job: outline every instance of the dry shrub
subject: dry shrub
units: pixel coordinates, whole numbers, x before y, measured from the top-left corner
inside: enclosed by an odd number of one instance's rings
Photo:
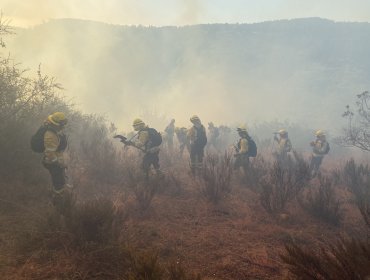
[[[291,164],[289,168],[293,170],[295,178],[295,183],[297,190],[295,191],[299,192],[300,191],[307,185],[311,178],[311,174],[309,164],[309,162],[305,160],[303,155],[294,150],[293,153],[295,161],[294,159]]]
[[[160,280],[164,279],[164,275],[165,271],[161,264],[159,263],[159,259],[157,254],[153,254],[152,252],[138,252],[132,253],[131,251],[130,258],[130,265],[131,269],[128,275],[128,280]]]
[[[317,218],[322,220],[330,224],[338,226],[343,218],[343,214],[341,208],[341,203],[336,197],[335,191],[332,185],[332,182],[329,178],[320,176],[319,179],[319,186],[317,186],[316,190],[312,189],[309,189],[304,197],[299,199],[300,203],[304,209],[308,211],[312,215]]]
[[[364,164],[357,165],[353,159],[347,162],[343,170],[343,175],[344,181],[348,187],[349,190],[354,194],[355,198],[356,204],[362,215],[367,225],[370,227],[370,167],[367,165],[362,165]]]
[[[178,196],[184,193],[184,189],[182,180],[173,172],[167,172],[162,182],[163,182],[161,189],[163,192],[173,197]]]
[[[34,230],[26,232],[26,235],[20,236],[20,249],[26,254],[28,250],[23,246],[29,243],[31,251],[36,247],[47,250],[66,247],[83,249],[93,244],[99,244],[99,246],[106,246],[117,243],[118,238],[123,217],[121,212],[119,212],[115,209],[112,201],[106,198],[100,197],[81,203],[76,203],[75,198],[71,193],[65,193],[54,199],[55,208],[45,215],[45,219],[40,220],[38,224]]]
[[[359,279],[357,280],[366,279],[370,276],[370,245],[369,241],[359,241],[346,239],[342,239],[331,245],[326,248],[321,247],[320,250],[314,249],[307,249],[296,244],[290,244],[285,246],[286,252],[281,257],[284,263],[286,263],[290,272],[294,275],[294,279],[336,280]]]
[[[217,203],[221,200],[228,194],[231,192],[231,179],[233,170],[232,165],[232,159],[230,154],[226,153],[222,156],[215,154],[208,154],[205,159],[203,168],[201,174],[202,183],[201,184],[201,192],[204,197],[208,200],[213,203]]]
[[[79,246],[88,243],[110,244],[115,242],[118,238],[120,230],[120,218],[111,200],[103,197],[99,197],[95,199],[87,201],[78,205],[74,210],[70,218],[67,217],[67,229],[75,235],[75,243]]]
[[[260,181],[260,202],[267,212],[272,213],[277,213],[283,211],[287,203],[293,199],[302,192],[304,188],[308,183],[310,179],[309,164],[304,159],[302,155],[294,151],[294,155],[295,161],[291,160],[287,164],[283,166],[279,162],[275,162],[268,172],[268,177]]]
[[[245,185],[252,189],[252,190],[259,191],[260,181],[268,172],[269,168],[269,165],[262,156],[258,155],[257,157],[250,161],[247,172],[244,176],[243,181],[244,185]]]
[[[285,209],[286,204],[294,198],[302,190],[304,182],[295,168],[286,168],[282,166],[277,162],[275,162],[272,167],[269,171],[268,177],[260,182],[260,186],[261,190],[260,195],[260,200],[261,204],[267,212],[272,213],[276,213],[280,212]]]
[[[84,250],[76,252],[71,256],[74,266],[72,267],[61,267],[64,270],[65,276],[58,279],[97,279],[95,280],[104,279],[108,279],[106,280],[115,279],[119,280],[122,279],[127,279],[126,275],[130,267],[129,262],[129,253],[126,248],[119,246],[105,246],[101,248],[92,247]]]
[[[112,184],[119,184],[122,179],[122,175],[125,164],[125,158],[120,143],[115,143],[112,137],[115,133],[116,129],[113,123],[109,126],[104,119],[105,118],[93,116],[84,116],[83,118],[79,119],[74,128],[71,148],[72,161],[76,167],[82,166],[84,168],[85,174],[91,181],[95,181],[99,183]]]
[[[130,168],[130,172],[127,173],[128,177],[128,186],[133,192],[137,205],[139,211],[143,213],[148,210],[155,195],[158,194],[166,183],[164,176],[155,175],[146,177],[144,173],[134,168]]]

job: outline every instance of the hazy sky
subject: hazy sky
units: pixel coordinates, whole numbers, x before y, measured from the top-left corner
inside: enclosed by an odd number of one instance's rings
[[[203,23],[237,23],[244,23],[259,22],[268,20],[310,17],[319,17],[331,19],[337,21],[361,21],[370,22],[370,0],[0,0],[0,8],[7,19],[11,19],[11,25],[27,27],[55,18],[78,18],[125,25],[139,24],[146,25],[181,25]]]

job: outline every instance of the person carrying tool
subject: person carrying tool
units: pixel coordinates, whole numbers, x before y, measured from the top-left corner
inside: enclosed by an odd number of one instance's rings
[[[311,142],[310,144],[313,150],[310,165],[310,172],[312,177],[316,177],[319,172],[320,167],[322,163],[324,156],[329,153],[330,149],[330,146],[326,139],[326,136],[323,130],[318,130],[315,132],[316,140]]]
[[[152,166],[155,170],[157,175],[163,175],[160,169],[159,158],[160,146],[162,143],[162,136],[153,128],[148,127],[142,120],[138,118],[133,121],[133,126],[134,130],[138,132],[137,135],[137,139],[134,141],[128,141],[125,136],[117,135],[113,138],[118,138],[126,145],[132,146],[144,152],[144,156],[142,160],[142,164],[141,167],[147,179],[149,177],[149,173]]]
[[[207,143],[207,139],[205,127],[202,125],[201,121],[198,116],[195,115],[190,118],[190,120],[193,125],[188,131],[187,137],[189,142],[190,148],[190,163],[191,171],[193,175],[199,175],[202,168],[203,161],[204,155],[204,149]]]

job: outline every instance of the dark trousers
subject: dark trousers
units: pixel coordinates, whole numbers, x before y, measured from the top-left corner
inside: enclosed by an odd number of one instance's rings
[[[316,176],[318,172],[322,162],[323,158],[324,157],[318,156],[320,157],[314,156],[311,158],[310,167],[310,171],[312,176]]]
[[[237,155],[234,164],[234,169],[237,170],[241,168],[239,167],[242,167],[245,174],[247,173],[249,165],[249,157],[245,154],[239,154],[241,155]]]
[[[65,168],[63,168],[56,164],[49,164],[43,163],[44,167],[48,170],[51,176],[53,186],[55,190],[59,190],[63,188],[66,183],[66,181]]]
[[[173,136],[166,136],[168,137],[167,140],[167,146],[171,152],[173,149]]]
[[[157,172],[160,168],[159,159],[159,150],[158,152],[152,153],[146,153],[143,158],[142,164],[142,168],[146,175],[148,175],[152,164],[155,170],[156,168]]]
[[[202,167],[203,160],[204,156],[204,147],[195,146],[195,145],[190,147],[190,153],[191,169],[194,174],[197,169],[199,171]]]

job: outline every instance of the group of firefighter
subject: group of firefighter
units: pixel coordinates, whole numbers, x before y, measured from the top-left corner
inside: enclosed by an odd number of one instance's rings
[[[43,151],[43,158],[42,162],[44,166],[49,172],[51,176],[54,193],[59,194],[73,186],[67,182],[65,172],[67,166],[64,160],[63,154],[67,146],[64,129],[68,122],[64,113],[60,112],[55,112],[47,117],[44,123],[38,131],[42,131]],[[179,143],[179,152],[181,157],[186,147],[190,155],[190,166],[191,174],[195,176],[200,175],[202,168],[206,145],[216,148],[220,132],[218,128],[213,123],[209,123],[208,130],[208,141],[206,129],[198,116],[194,115],[190,119],[192,126],[189,128],[175,126],[175,120],[171,120],[170,124],[165,129],[165,143],[170,151],[174,151],[174,137],[176,136]],[[133,121],[133,128],[136,133],[131,139],[118,135],[118,136],[125,145],[134,147],[142,151],[143,155],[141,168],[147,178],[153,168],[157,175],[164,176],[160,168],[159,158],[160,148],[162,141],[161,134],[154,129],[145,124],[140,118]],[[245,126],[238,126],[237,131],[239,139],[235,147],[235,155],[234,169],[243,169],[244,173],[248,172],[250,157],[255,157],[257,152],[255,143],[249,134]],[[330,149],[324,131],[320,130],[315,132],[316,139],[310,143],[312,150],[310,166],[311,177],[317,176],[323,159]],[[275,133],[274,140],[277,144],[277,148],[274,154],[276,159],[282,166],[286,166],[290,160],[289,154],[292,150],[292,145],[286,130],[282,129]]]

